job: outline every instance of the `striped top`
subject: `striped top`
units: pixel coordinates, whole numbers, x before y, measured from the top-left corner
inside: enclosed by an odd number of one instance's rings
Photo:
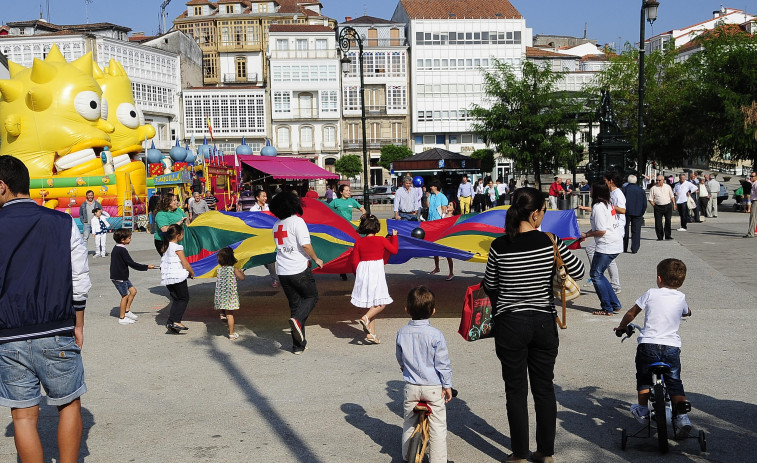
[[[512,240],[505,235],[494,240],[491,245],[483,283],[483,288],[492,300],[494,316],[507,312],[533,311],[551,313],[555,313],[552,289],[552,280],[555,270],[553,245],[548,235],[540,231],[531,231],[516,235]],[[585,270],[582,262],[558,239],[558,248],[569,275],[575,279],[582,278]]]

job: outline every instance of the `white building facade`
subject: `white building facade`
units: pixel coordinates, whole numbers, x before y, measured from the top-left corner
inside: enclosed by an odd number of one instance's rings
[[[310,158],[320,167],[333,171],[333,166],[341,151],[341,132],[340,125],[341,113],[340,64],[336,51],[336,40],[333,28],[316,25],[271,25],[269,31],[269,57],[270,79],[269,90],[273,144],[280,154]]]

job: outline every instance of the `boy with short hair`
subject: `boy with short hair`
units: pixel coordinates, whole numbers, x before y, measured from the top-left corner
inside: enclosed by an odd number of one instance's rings
[[[95,253],[93,257],[106,257],[106,243],[108,230],[111,226],[105,217],[111,217],[99,207],[95,207],[93,210],[93,216],[91,220],[91,230],[95,237]]]
[[[126,325],[135,323],[138,318],[138,315],[132,313],[130,309],[133,300],[137,293],[137,290],[129,280],[129,267],[139,271],[145,271],[149,269],[155,269],[154,265],[147,265],[135,263],[125,247],[132,241],[132,230],[122,228],[114,231],[114,239],[116,243],[111,253],[110,277],[121,297],[119,319],[119,324]]]
[[[415,415],[413,410],[418,401],[426,401],[432,412],[428,417],[430,428],[430,463],[447,463],[446,427],[446,403],[452,399],[452,375],[447,347],[441,331],[430,326],[429,319],[435,312],[434,294],[424,286],[418,286],[410,291],[408,295],[405,310],[413,319],[398,331],[396,342],[396,357],[403,373],[403,378],[406,382],[404,392],[404,417],[402,439],[402,451],[403,459],[407,456],[409,441],[415,427]]]
[[[637,351],[635,359],[638,397],[638,404],[631,405],[631,413],[640,423],[647,424],[649,419],[648,402],[653,379],[648,367],[653,362],[663,362],[671,366],[671,372],[663,376],[674,408],[676,404],[686,401],[683,385],[680,376],[681,367],[680,360],[681,339],[678,334],[681,318],[691,316],[691,311],[686,302],[684,294],[678,290],[685,280],[687,269],[682,260],[670,258],[661,261],[657,267],[657,288],[650,289],[640,297],[632,308],[628,310],[615,330],[624,331],[628,325],[642,310],[646,310],[644,326],[639,333]],[[677,438],[686,437],[692,429],[688,414],[678,414],[674,420],[678,431]]]

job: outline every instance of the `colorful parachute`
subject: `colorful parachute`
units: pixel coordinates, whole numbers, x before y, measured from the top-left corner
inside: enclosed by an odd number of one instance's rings
[[[197,278],[214,277],[217,264],[216,251],[227,246],[234,248],[239,268],[246,269],[275,261],[275,246],[272,234],[272,227],[276,219],[272,214],[263,212],[208,212],[198,217],[185,231],[183,246]],[[391,233],[391,229],[398,229],[400,251],[389,259],[389,264],[398,264],[406,262],[412,258],[433,256],[448,257],[466,261],[486,263],[491,241],[502,234],[507,209],[501,206],[482,213],[454,217],[428,222],[412,222],[381,219],[382,233]],[[353,245],[360,236],[354,224],[345,220],[322,202],[311,199],[303,199],[303,218],[308,225],[314,250],[326,265],[315,273],[352,273],[349,257]],[[542,230],[551,232],[577,247],[576,237],[580,236],[575,211],[548,211],[542,223]],[[425,240],[410,237],[412,230],[419,226],[425,230]]]

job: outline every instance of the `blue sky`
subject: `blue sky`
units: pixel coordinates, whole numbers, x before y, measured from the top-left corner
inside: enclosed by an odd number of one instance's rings
[[[615,42],[621,46],[627,41],[638,41],[641,0],[510,0],[526,19],[528,27],[532,28],[535,34],[546,34],[583,36],[584,23],[588,23],[588,37],[597,39],[600,44]],[[89,4],[89,22],[111,22],[150,34],[157,33],[159,10],[162,0],[92,0]],[[720,8],[721,0],[660,0],[659,18],[652,28],[647,25],[647,37],[675,28],[680,28],[710,18],[713,11]],[[320,0],[324,6],[324,14],[343,22],[345,16],[357,17],[363,14],[390,19],[398,2],[393,0]],[[5,22],[39,18],[41,4],[47,18],[45,0],[0,0],[0,21]],[[59,24],[86,23],[85,0],[49,0],[51,22]],[[186,0],[172,0],[168,8],[167,25],[185,9]],[[743,9],[754,14],[757,10],[753,0],[737,0],[736,3],[724,3],[728,7]]]

